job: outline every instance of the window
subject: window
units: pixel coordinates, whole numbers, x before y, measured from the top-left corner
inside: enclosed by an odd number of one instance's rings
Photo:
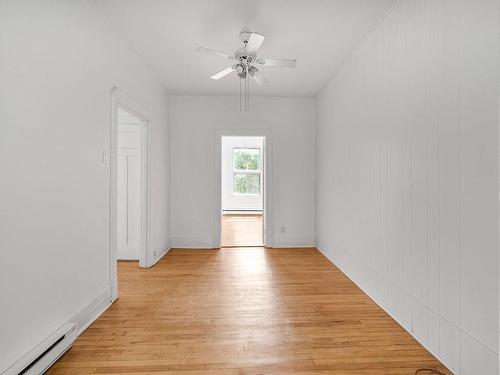
[[[260,149],[246,148],[233,148],[233,193],[240,195],[260,195],[261,191],[261,154]]]

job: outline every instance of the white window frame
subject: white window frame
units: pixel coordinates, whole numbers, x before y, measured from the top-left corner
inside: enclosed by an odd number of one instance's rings
[[[255,147],[234,147],[232,150],[232,158],[233,176],[232,180],[233,192],[232,190],[233,195],[238,196],[257,197],[261,196],[263,187],[262,166],[263,161],[262,158],[262,149]],[[234,156],[235,150],[257,150],[259,153],[259,169],[255,170],[245,170],[235,169],[235,161]],[[244,174],[246,175],[250,174],[259,175],[259,194],[245,193],[239,193],[235,191],[235,174]]]

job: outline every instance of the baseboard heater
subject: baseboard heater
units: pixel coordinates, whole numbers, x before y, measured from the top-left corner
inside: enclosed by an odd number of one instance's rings
[[[78,334],[76,325],[72,323],[68,323],[59,329],[8,369],[1,375],[38,375],[42,374],[58,359],[69,349],[76,338]]]

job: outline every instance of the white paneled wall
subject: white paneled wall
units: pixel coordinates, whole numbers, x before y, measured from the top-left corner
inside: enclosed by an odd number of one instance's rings
[[[398,321],[458,375],[498,374],[498,66],[498,40],[499,2],[494,0],[409,0],[399,2],[349,58],[338,75],[330,80],[318,96],[318,130],[316,219],[318,247]]]

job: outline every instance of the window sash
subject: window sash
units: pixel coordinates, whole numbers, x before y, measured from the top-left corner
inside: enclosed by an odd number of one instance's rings
[[[241,172],[233,172],[233,180],[232,178],[233,186],[233,195],[242,196],[252,196],[254,197],[261,196],[262,190],[262,174],[261,172],[251,171],[245,171]],[[237,192],[236,189],[235,179],[236,175],[258,175],[259,177],[259,192],[257,193],[245,193]]]
[[[236,147],[238,148],[233,148],[232,155],[232,162],[233,172],[253,172],[258,173],[262,171],[261,148],[251,148],[253,147],[248,148]],[[247,169],[243,170],[237,169],[235,167],[235,151],[239,151],[237,150],[254,150],[258,151],[259,160],[258,165],[258,169]]]
[[[263,183],[262,178],[262,158],[261,160],[262,153],[260,148],[250,147],[237,147],[232,149],[232,158],[233,174],[232,178],[233,182],[233,195],[239,196],[256,197],[261,196],[262,192]],[[236,175],[259,175],[259,193],[241,193],[236,191],[235,187]],[[235,154],[239,150],[243,151],[248,150],[252,150],[257,151],[258,159],[258,169],[239,169],[235,168],[236,161]]]

